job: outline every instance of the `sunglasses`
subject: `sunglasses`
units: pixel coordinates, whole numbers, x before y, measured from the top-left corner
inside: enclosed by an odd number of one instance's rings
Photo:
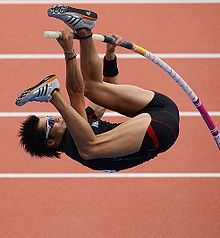
[[[46,119],[46,139],[48,139],[50,130],[52,129],[56,121],[52,116],[47,116]]]

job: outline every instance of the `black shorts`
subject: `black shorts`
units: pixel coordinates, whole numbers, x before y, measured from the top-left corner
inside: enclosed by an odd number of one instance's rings
[[[150,125],[147,130],[146,136],[144,142],[151,146],[147,149],[157,154],[165,151],[171,147],[175,142],[179,134],[179,122],[180,120],[179,115],[179,111],[175,103],[168,97],[162,94],[155,92],[155,96],[147,106],[137,113],[138,114],[142,113],[146,113],[150,114],[152,120],[151,121]]]

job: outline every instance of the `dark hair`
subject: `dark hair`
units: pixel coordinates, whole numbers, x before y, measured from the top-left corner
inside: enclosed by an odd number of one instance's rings
[[[27,152],[32,156],[43,157],[45,156],[50,157],[54,157],[59,158],[60,153],[55,149],[57,148],[48,148],[47,145],[47,141],[45,137],[45,130],[41,129],[38,128],[39,118],[33,115],[30,115],[23,123],[22,121],[21,126],[18,135],[20,138],[20,144],[24,149]]]

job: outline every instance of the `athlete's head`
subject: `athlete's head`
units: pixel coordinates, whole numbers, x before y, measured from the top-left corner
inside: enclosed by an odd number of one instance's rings
[[[25,149],[25,151],[29,153],[33,156],[44,157],[42,156],[53,157],[59,157],[59,153],[58,148],[62,140],[64,133],[66,129],[66,126],[62,118],[58,117],[51,117],[39,118],[33,115],[27,118],[21,125],[18,136],[20,137],[20,142],[21,146]]]

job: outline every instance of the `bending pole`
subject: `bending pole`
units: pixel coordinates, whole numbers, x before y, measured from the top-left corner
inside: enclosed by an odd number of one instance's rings
[[[220,135],[217,128],[214,123],[212,119],[199,98],[189,86],[178,73],[175,72],[171,67],[158,57],[152,53],[141,47],[125,40],[122,40],[119,45],[120,46],[127,49],[132,50],[132,51],[141,55],[148,59],[161,68],[172,78],[176,81],[176,82],[183,90],[198,110],[203,118],[211,133],[219,149],[220,149]],[[93,34],[92,37],[94,40],[104,42],[110,44],[114,44],[116,40],[114,37],[97,34]],[[58,38],[62,36],[61,32],[54,32],[48,31],[43,33],[44,38]],[[73,38],[77,38],[76,35],[73,34]]]

